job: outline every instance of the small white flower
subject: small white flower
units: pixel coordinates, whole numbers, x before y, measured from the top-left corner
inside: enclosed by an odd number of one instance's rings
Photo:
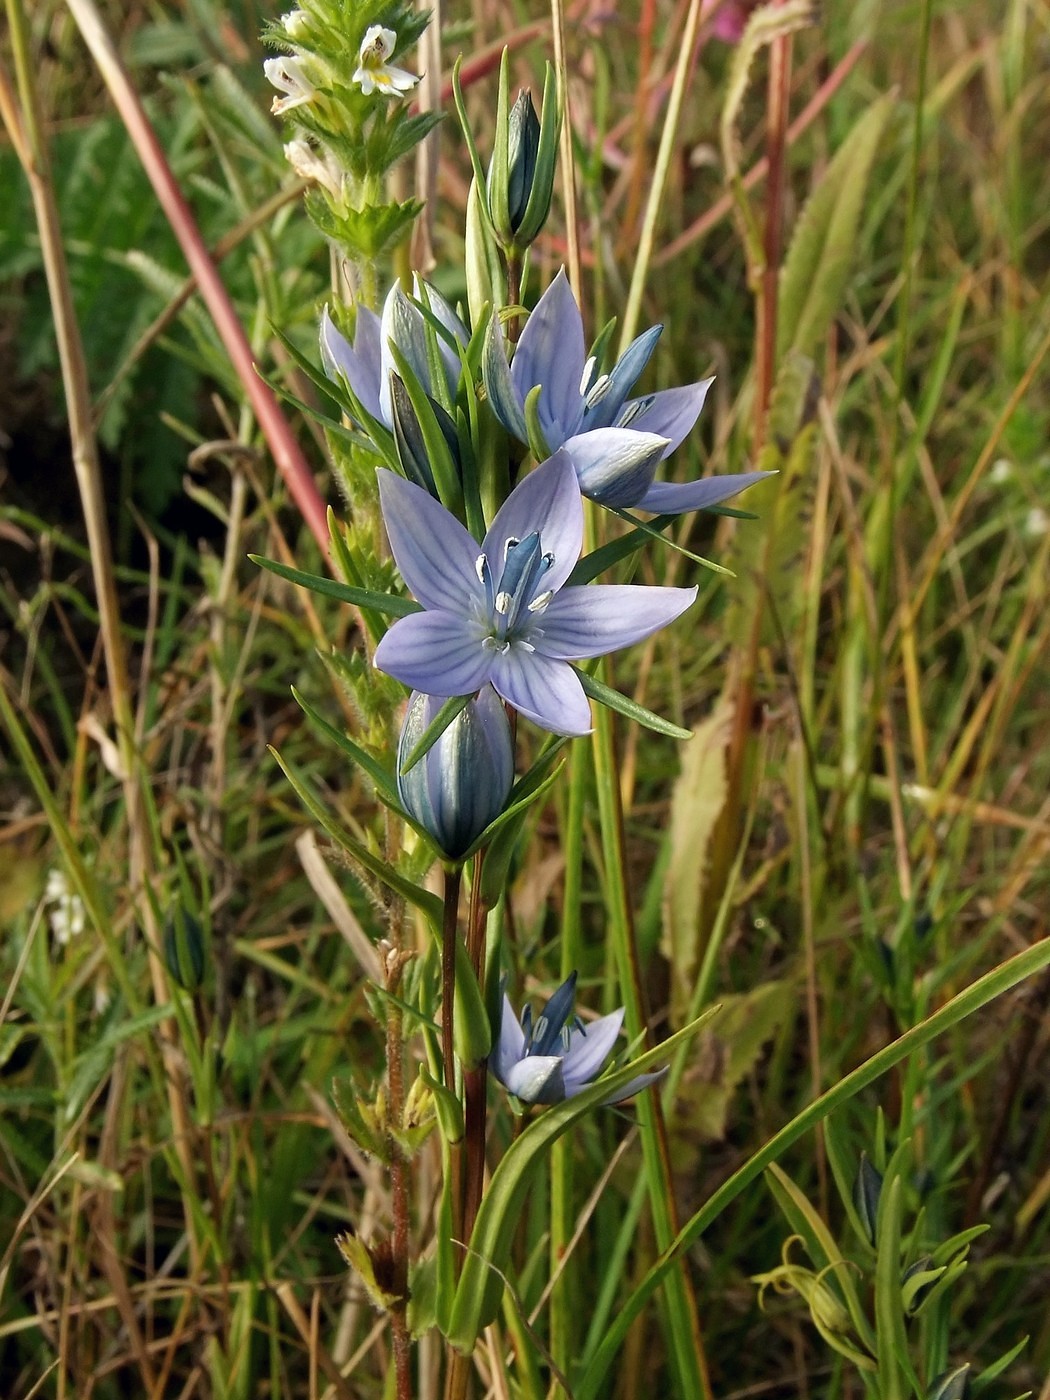
[[[80,897],[71,890],[64,872],[57,867],[50,870],[46,882],[44,900],[49,909],[49,920],[54,938],[58,944],[65,946],[71,938],[79,936],[85,929],[85,910]]]
[[[313,181],[323,187],[336,199],[340,198],[342,191],[343,172],[329,151],[319,152],[303,139],[296,139],[284,145],[284,155],[294,170],[301,178]]]
[[[395,31],[374,24],[366,31],[359,50],[358,66],[352,76],[352,81],[360,84],[363,94],[369,96],[375,91],[387,96],[396,96],[410,91],[419,81],[418,76],[387,62],[394,50],[397,37]]]
[[[265,76],[271,84],[286,95],[274,98],[271,108],[273,115],[280,115],[310,102],[316,95],[316,88],[306,75],[303,59],[294,56],[284,55],[271,59],[265,60],[263,65]]]
[[[1044,535],[1050,530],[1050,515],[1041,507],[1033,507],[1027,513],[1025,521],[1025,532],[1028,536],[1037,537]]]

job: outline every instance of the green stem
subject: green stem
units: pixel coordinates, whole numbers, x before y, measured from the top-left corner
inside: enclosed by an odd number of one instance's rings
[[[572,1263],[563,1263],[563,1257],[573,1232],[573,1159],[571,1143],[566,1139],[559,1139],[552,1148],[550,1163],[551,1189],[550,1246],[550,1269],[552,1278],[560,1268],[561,1275],[550,1299],[550,1350],[556,1366],[567,1375],[575,1355],[577,1309],[573,1302],[577,1296]],[[563,836],[565,866],[561,937],[560,980],[564,981],[580,966],[582,947],[580,920],[583,860],[583,822],[588,770],[588,753],[585,745],[574,744],[571,752],[569,778],[569,802]]]

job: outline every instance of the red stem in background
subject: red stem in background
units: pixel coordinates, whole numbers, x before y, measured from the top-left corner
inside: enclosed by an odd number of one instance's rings
[[[325,506],[308,465],[272,391],[257,374],[252,348],[138,95],[92,0],[68,0],[68,6],[97,64],[119,114],[138,153],[159,202],[179,242],[207,308],[260,425],[278,469],[325,557],[330,547]]]
[[[757,461],[764,439],[767,412],[776,372],[777,303],[783,217],[784,161],[789,104],[792,44],[789,35],[775,40],[771,46],[768,84],[767,121],[768,188],[763,263],[757,308],[756,347],[756,403],[753,459]]]

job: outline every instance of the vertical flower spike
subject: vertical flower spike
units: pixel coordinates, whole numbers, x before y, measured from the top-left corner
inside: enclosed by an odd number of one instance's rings
[[[502,505],[480,546],[459,521],[424,490],[385,470],[378,471],[381,505],[392,552],[404,580],[426,610],[396,620],[375,650],[374,665],[415,689],[441,697],[471,694],[488,682],[512,706],[539,725],[558,734],[578,735],[590,732],[590,707],[570,661],[597,656],[645,638],[679,616],[695,599],[697,590],[633,585],[564,586],[578,558],[583,538],[582,500],[571,460],[560,452],[525,477]]]
[[[464,709],[427,752],[406,774],[399,770],[441,707],[440,699],[416,691],[410,698],[398,745],[398,792],[405,809],[428,831],[445,856],[459,861],[482,832],[503,811],[513,783],[513,742],[505,708],[490,687],[485,687]]]
[[[577,1095],[598,1077],[619,1034],[624,1016],[623,1007],[586,1025],[574,1014],[576,975],[575,971],[554,993],[534,1023],[530,1006],[525,1008],[519,1021],[505,995],[498,1044],[490,1063],[494,1076],[517,1098],[527,1104],[552,1104]],[[609,1104],[621,1102],[662,1077],[662,1070],[638,1076],[602,1102]]]

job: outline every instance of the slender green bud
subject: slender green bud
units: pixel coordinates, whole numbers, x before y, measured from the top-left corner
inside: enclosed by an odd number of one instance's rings
[[[883,1182],[882,1176],[870,1161],[866,1153],[862,1153],[857,1175],[853,1188],[853,1200],[862,1223],[869,1243],[875,1243],[878,1208]]]
[[[204,934],[200,924],[194,916],[181,908],[177,908],[169,917],[165,926],[163,940],[165,960],[169,974],[182,989],[193,994],[203,985],[205,970]]]
[[[509,104],[509,75],[508,52],[504,50],[500,72],[494,145],[486,182],[490,221],[497,240],[506,252],[521,256],[537,237],[549,215],[557,156],[559,117],[557,94],[553,71],[548,64],[540,113],[538,118],[529,90],[522,90],[511,108]]]

